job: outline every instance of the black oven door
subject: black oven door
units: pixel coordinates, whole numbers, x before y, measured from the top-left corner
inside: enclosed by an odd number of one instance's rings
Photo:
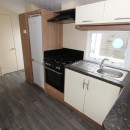
[[[56,71],[50,68],[46,67],[45,68],[46,79],[46,83],[47,83],[58,90],[62,92],[64,92],[64,74]]]

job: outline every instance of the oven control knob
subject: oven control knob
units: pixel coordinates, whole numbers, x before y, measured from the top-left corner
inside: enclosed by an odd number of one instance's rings
[[[60,70],[60,67],[56,67],[57,70]]]
[[[52,65],[49,63],[45,63],[45,65],[50,66]]]

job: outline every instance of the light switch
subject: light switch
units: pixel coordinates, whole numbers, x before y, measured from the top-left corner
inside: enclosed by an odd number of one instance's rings
[[[26,34],[28,32],[25,30],[23,30],[23,33]]]

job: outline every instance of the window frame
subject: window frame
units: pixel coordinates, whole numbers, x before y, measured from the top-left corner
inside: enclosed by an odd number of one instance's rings
[[[84,57],[85,60],[95,62],[99,64],[101,63],[101,62],[104,58],[108,58],[109,60],[105,62],[106,65],[122,69],[127,70],[129,70],[130,68],[130,55],[128,54],[130,51],[130,35],[129,36],[127,49],[127,53],[125,59],[123,60],[110,57],[103,56],[99,56],[95,57],[97,56],[93,57],[90,57],[91,47],[92,34],[95,33],[101,33],[105,32],[106,33],[111,31],[118,32],[120,31],[113,31],[115,30],[106,31],[108,30],[104,31],[105,30],[101,31],[94,30],[92,31],[88,31],[87,34],[87,44],[85,52]],[[125,31],[123,32],[128,32],[130,33],[130,31]]]

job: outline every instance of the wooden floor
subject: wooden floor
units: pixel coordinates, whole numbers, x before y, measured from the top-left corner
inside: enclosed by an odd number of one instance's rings
[[[45,93],[41,90],[35,86],[31,86],[27,83],[25,81],[24,73],[23,71],[19,71],[13,73],[7,74],[2,77],[0,77],[0,128],[3,130],[98,130],[97,128],[88,122],[75,112],[67,107],[63,104],[53,97]]]

